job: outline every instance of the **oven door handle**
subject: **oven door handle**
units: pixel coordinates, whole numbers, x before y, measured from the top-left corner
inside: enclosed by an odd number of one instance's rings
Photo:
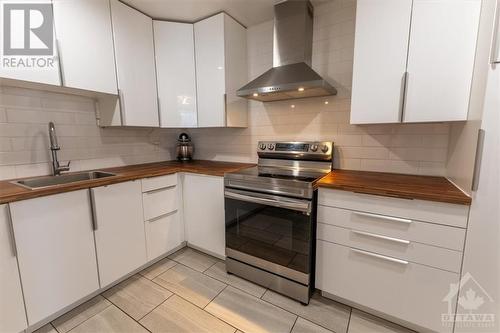
[[[310,216],[311,210],[311,202],[301,201],[285,200],[276,198],[272,199],[266,198],[237,193],[231,191],[225,190],[225,197],[227,198],[249,202],[267,205],[276,207],[281,208],[293,210],[302,212]]]

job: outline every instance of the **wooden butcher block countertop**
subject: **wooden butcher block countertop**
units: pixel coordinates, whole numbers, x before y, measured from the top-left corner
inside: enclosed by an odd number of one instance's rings
[[[14,184],[9,181],[0,181],[0,204],[54,194],[76,190],[106,185],[132,180],[176,173],[179,172],[186,172],[207,175],[218,176],[222,176],[227,172],[231,172],[254,166],[254,164],[238,163],[197,160],[188,162],[170,161],[100,169],[97,170],[117,174],[114,176],[92,180],[82,181],[68,184],[64,184],[43,188],[30,190]]]
[[[410,175],[387,173],[344,170],[334,170],[320,180],[316,185],[319,187],[336,189],[360,193],[402,198],[407,199],[416,199],[464,205],[470,205],[472,199],[465,194],[447,179],[442,177]]]

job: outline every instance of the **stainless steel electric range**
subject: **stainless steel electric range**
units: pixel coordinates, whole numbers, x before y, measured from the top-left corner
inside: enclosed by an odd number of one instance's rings
[[[314,288],[314,275],[317,192],[314,183],[332,170],[333,142],[258,142],[258,166],[226,174],[225,179],[226,271],[239,276],[298,300],[308,305],[311,293]]]

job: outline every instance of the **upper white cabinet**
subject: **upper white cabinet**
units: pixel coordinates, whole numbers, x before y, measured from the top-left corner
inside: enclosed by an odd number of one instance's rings
[[[469,98],[472,79],[481,0],[357,0],[354,66],[352,93],[351,124],[375,123],[422,122],[467,120]]]
[[[17,261],[17,255],[9,213],[9,209],[7,205],[0,205],[0,296],[0,332],[20,332],[27,328],[26,316],[25,311]]]
[[[198,127],[242,127],[247,126],[247,100],[236,96],[236,90],[248,82],[247,70],[246,29],[225,13],[220,13],[194,24],[196,69],[197,83]]]
[[[112,185],[94,188],[90,190],[92,199],[95,217],[95,238],[101,287],[105,287],[145,264],[147,260],[143,214],[141,181],[132,181]]]
[[[62,86],[113,94],[117,94],[117,87],[113,41],[109,0],[53,0],[55,30],[61,65]]]
[[[132,126],[159,127],[157,92],[153,37],[153,24],[151,18],[116,0],[111,0],[111,8],[115,50],[120,106],[120,123],[102,124],[106,125],[115,125]]]
[[[183,187],[184,219],[186,235],[186,239],[188,244],[205,251],[223,258],[225,257],[225,227],[224,194],[224,181],[223,177],[208,176],[202,175],[187,174],[184,176]]]
[[[158,95],[160,118],[160,127],[179,127],[184,128],[197,126],[196,80],[195,68],[194,39],[193,24],[159,21],[153,21],[154,29],[155,51],[157,73]]]
[[[54,34],[51,41],[40,39],[32,33],[27,37],[23,33],[23,29],[17,29],[11,33],[11,41],[10,45],[12,49],[20,50],[27,45],[33,48],[44,49],[48,49],[52,48],[52,54],[44,56],[30,55],[23,55],[19,52],[15,52],[12,56],[3,57],[2,62],[12,57],[17,64],[21,61],[28,65],[24,66],[18,65],[0,66],[0,77],[5,78],[54,85],[61,85],[59,64],[57,54],[57,47]],[[11,26],[15,26],[19,27],[24,25],[24,11],[10,11]],[[30,63],[33,57],[43,57],[47,61],[40,61],[41,67],[33,67]],[[9,4],[26,3],[24,0],[0,0],[0,6]],[[39,0],[35,0],[28,3],[44,3],[48,6],[52,6],[51,1]],[[4,13],[1,15],[9,15],[9,13],[5,13],[5,8],[3,8]],[[46,22],[51,22],[50,17]],[[9,64],[14,64],[10,60]],[[47,62],[47,66],[43,65]],[[2,37],[2,43],[4,42]]]
[[[408,78],[403,122],[412,122],[443,121],[467,120],[470,91],[471,87],[481,4],[481,0],[414,0],[408,58]]]
[[[404,85],[412,4],[412,0],[358,0],[357,5],[353,77],[351,123],[359,124],[368,123],[391,123],[400,122],[403,103]]]
[[[98,290],[99,286],[91,209],[88,190],[77,191],[10,203],[13,226],[18,255],[19,268],[25,300],[28,320],[30,326],[61,310],[77,301]]]

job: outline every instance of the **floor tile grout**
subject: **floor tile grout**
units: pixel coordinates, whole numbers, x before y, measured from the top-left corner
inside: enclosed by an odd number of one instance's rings
[[[353,308],[351,307],[349,315],[349,317],[347,325],[346,333],[350,332],[349,331],[349,329],[351,321],[352,316]]]

